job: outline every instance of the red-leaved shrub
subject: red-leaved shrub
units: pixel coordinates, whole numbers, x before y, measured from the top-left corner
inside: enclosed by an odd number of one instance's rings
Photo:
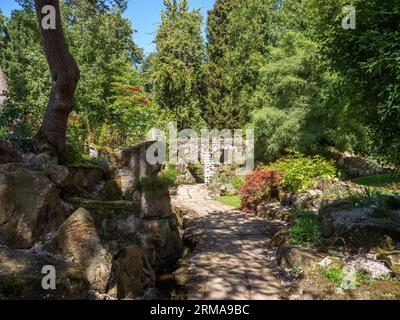
[[[258,204],[265,200],[269,201],[278,200],[279,196],[280,183],[281,175],[279,171],[273,170],[259,170],[254,172],[246,178],[244,185],[240,188],[239,193],[241,197],[241,210],[245,212],[254,212]]]

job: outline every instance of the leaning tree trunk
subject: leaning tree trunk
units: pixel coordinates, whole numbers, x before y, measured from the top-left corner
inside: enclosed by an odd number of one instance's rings
[[[35,0],[37,18],[43,47],[48,63],[50,69],[52,80],[52,85],[48,104],[44,116],[43,121],[38,133],[33,142],[33,149],[35,153],[48,152],[58,155],[62,153],[65,147],[66,141],[66,137],[67,123],[69,115],[72,110],[75,90],[80,77],[79,69],[76,62],[70,52],[66,43],[62,27],[59,0]],[[45,6],[52,6],[55,10],[55,28],[49,28],[43,25],[43,21],[48,21],[50,11],[46,11]]]

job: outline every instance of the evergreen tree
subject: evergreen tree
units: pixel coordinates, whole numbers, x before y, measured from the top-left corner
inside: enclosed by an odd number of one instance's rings
[[[234,125],[234,123],[229,123],[230,113],[229,97],[231,93],[230,89],[224,77],[227,62],[226,57],[227,52],[230,50],[228,33],[229,15],[235,5],[235,0],[217,0],[213,9],[208,12],[207,30],[207,89],[206,114],[207,124],[214,128],[222,129]]]
[[[152,70],[153,92],[156,102],[163,108],[169,111],[171,115],[177,122],[180,128],[189,127],[199,128],[202,124],[201,111],[203,105],[204,89],[204,59],[205,59],[203,39],[201,33],[202,15],[197,11],[189,12],[187,1],[164,0],[165,9],[162,13],[162,20],[156,36],[157,53],[152,64]]]
[[[253,108],[249,100],[257,85],[261,63],[268,52],[268,46],[271,41],[271,1],[259,0],[249,0],[244,2],[218,2],[214,10],[210,12],[208,28],[209,45],[208,82],[208,111],[211,124],[221,128],[231,128],[244,127],[250,119],[250,114]],[[221,18],[221,27],[218,26]]]

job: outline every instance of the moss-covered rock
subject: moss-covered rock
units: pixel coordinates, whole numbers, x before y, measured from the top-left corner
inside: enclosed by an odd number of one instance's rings
[[[122,241],[128,239],[136,234],[138,231],[141,221],[140,207],[136,203],[129,201],[102,201],[78,198],[69,198],[65,200],[72,205],[73,210],[76,210],[80,208],[84,208],[90,212],[93,218],[100,237],[104,241],[118,240]]]
[[[67,197],[81,197],[97,199],[98,198],[98,194],[106,181],[111,179],[111,173],[104,169],[100,167],[91,165],[84,165],[80,166],[67,166],[69,172],[70,178],[68,185],[68,187],[64,192]]]
[[[0,240],[10,246],[17,248],[30,248],[43,235],[49,232],[56,231],[65,219],[65,213],[63,209],[59,195],[59,191],[53,183],[48,179],[44,173],[31,171],[25,164],[6,164],[0,166]]]
[[[396,277],[400,277],[400,250],[395,250],[397,251],[391,250],[393,251],[381,251],[377,254],[377,258],[381,261],[384,261],[388,268],[390,268]]]
[[[18,145],[12,142],[8,141],[0,140],[0,164],[21,162],[22,160],[22,151]]]
[[[350,200],[339,200],[334,203],[322,208],[319,212],[322,233],[325,238],[332,238],[339,237],[345,240],[347,247],[356,249],[361,248],[370,249],[379,246],[384,246],[386,237],[389,236],[395,239],[400,239],[400,212],[389,212],[386,208],[373,205],[368,207],[356,208]]]
[[[151,176],[157,173],[162,169],[160,164],[152,165],[148,163],[146,155],[148,150],[154,143],[153,141],[147,141],[139,145],[115,152],[108,153],[108,159],[114,175],[117,182],[122,191],[124,199],[128,200],[132,200],[134,194],[137,190],[137,186],[141,178],[144,177]]]
[[[296,246],[292,246],[284,245],[279,248],[277,254],[277,258],[279,266],[285,268],[298,268],[304,271],[308,269],[314,269],[318,264],[325,256],[325,255],[319,253],[315,250]]]
[[[155,288],[155,274],[149,263],[146,255],[139,246],[134,245],[126,248],[120,253],[115,263],[115,282],[111,284],[111,288],[109,294],[115,296],[119,299],[133,299],[142,296],[145,292],[147,290],[151,288]]]
[[[172,215],[171,201],[168,189],[163,190],[153,190],[143,191],[141,194],[141,210],[143,218],[150,218],[155,217],[164,218]]]
[[[143,221],[144,225],[143,233],[146,235],[149,251],[154,253],[150,258],[150,262],[156,271],[166,266],[170,266],[174,264],[182,257],[183,249],[182,241],[175,216],[163,219],[157,219],[145,220]]]
[[[89,284],[83,272],[76,266],[57,260],[51,256],[39,255],[23,251],[0,248],[0,299],[33,299],[37,300],[58,299],[86,299],[89,288]],[[42,287],[42,280],[45,274],[42,274],[42,268],[47,265],[51,265],[55,267],[56,273],[56,290],[44,290]]]
[[[55,247],[61,251],[65,255],[72,259],[75,263],[81,267],[92,287],[101,293],[105,293],[111,273],[113,257],[103,245],[97,233],[94,221],[90,214],[87,210],[80,208],[64,222],[58,231],[54,241]]]

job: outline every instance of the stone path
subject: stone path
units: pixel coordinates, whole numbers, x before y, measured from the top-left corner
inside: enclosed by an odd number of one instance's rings
[[[205,185],[196,185],[192,186],[180,186],[177,193],[172,200],[173,205],[177,211],[184,213],[183,227],[184,231],[184,240],[197,243],[194,249],[182,262],[178,274],[187,278],[185,286],[187,292],[186,297],[191,300],[213,300],[217,299],[226,300],[274,300],[280,298],[282,287],[279,280],[275,275],[273,265],[274,258],[272,251],[268,249],[268,244],[271,238],[279,229],[282,225],[277,222],[272,222],[238,211],[231,207],[218,202],[211,199]]]

